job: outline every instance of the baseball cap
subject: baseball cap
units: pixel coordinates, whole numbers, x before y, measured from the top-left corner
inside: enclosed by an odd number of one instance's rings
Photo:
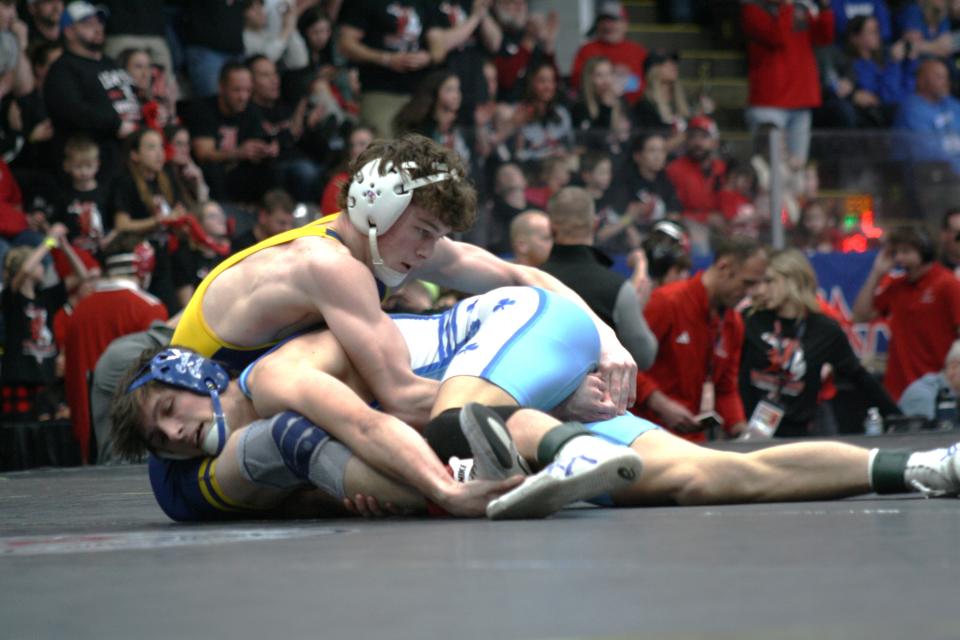
[[[696,129],[705,132],[712,137],[717,137],[719,134],[718,127],[713,119],[705,115],[699,115],[690,119],[687,124],[687,132]]]
[[[595,21],[588,32],[588,35],[593,35],[597,28],[599,21],[604,19],[623,20],[627,20],[627,14],[625,9],[619,1],[615,0],[605,0],[597,5]]]
[[[99,18],[102,22],[106,22],[109,15],[109,10],[105,7],[101,5],[94,5],[85,1],[78,0],[70,3],[65,7],[61,15],[61,28],[65,28],[73,25],[93,17]]]

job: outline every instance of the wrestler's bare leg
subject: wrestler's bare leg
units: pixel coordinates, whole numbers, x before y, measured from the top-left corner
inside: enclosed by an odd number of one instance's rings
[[[782,445],[748,453],[717,451],[691,443],[662,430],[647,431],[634,441],[631,447],[644,461],[643,472],[637,482],[613,496],[615,504],[622,505],[669,504],[712,504],[827,499],[863,494],[871,491],[868,469],[870,453],[867,449],[836,442],[816,442]],[[507,422],[519,452],[526,459],[536,459],[537,447],[545,432],[560,422],[538,411],[520,410]]]

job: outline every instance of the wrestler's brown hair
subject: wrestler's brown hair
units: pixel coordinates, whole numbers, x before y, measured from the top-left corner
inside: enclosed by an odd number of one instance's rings
[[[349,166],[350,177],[357,175],[364,166],[371,161],[379,158],[381,172],[388,163],[399,167],[411,161],[418,168],[410,171],[411,177],[415,179],[437,173],[445,168],[454,174],[456,178],[417,188],[413,191],[412,203],[436,215],[440,222],[454,231],[465,231],[471,227],[476,217],[476,191],[467,178],[467,171],[459,154],[438,144],[430,139],[418,134],[409,133],[398,138],[387,140],[376,140]],[[352,182],[352,177],[342,185],[338,199],[339,210],[346,212],[349,189]]]
[[[132,460],[141,460],[150,449],[143,434],[143,426],[144,416],[141,405],[144,398],[152,392],[157,391],[164,387],[163,383],[153,380],[131,392],[126,391],[154,356],[167,347],[164,345],[145,349],[120,379],[112,399],[110,411],[112,447],[115,454],[122,458]]]

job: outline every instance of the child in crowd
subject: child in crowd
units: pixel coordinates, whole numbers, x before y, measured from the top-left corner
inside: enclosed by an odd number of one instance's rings
[[[545,158],[540,164],[538,185],[526,188],[525,195],[528,204],[541,209],[546,209],[547,203],[552,195],[569,184],[571,177],[570,160],[566,153]]]
[[[611,189],[613,166],[609,155],[601,151],[588,151],[581,157],[580,164],[579,177],[585,190],[590,194],[594,201],[596,217],[600,225],[609,224],[615,224],[619,219],[622,209],[614,199],[614,190]]]
[[[93,255],[98,255],[105,233],[104,218],[108,197],[107,185],[100,185],[96,177],[100,167],[98,146],[87,136],[74,136],[67,141],[64,150],[63,169],[70,183],[63,191],[63,207],[59,220],[67,227],[69,240],[75,247]]]
[[[793,231],[794,245],[799,249],[808,253],[830,252],[840,249],[841,235],[837,227],[836,215],[824,200],[815,199],[806,203],[801,210],[797,226]]]
[[[55,343],[51,324],[54,313],[64,303],[65,295],[61,282],[52,287],[43,287],[46,271],[44,260],[52,248],[66,244],[67,228],[61,224],[55,224],[46,239],[37,247],[20,246],[12,248],[5,256],[3,270],[2,310],[6,333],[0,380],[0,416],[4,420],[36,420],[42,415],[53,415],[56,411],[42,405],[41,400],[56,381],[55,363],[58,351]]]

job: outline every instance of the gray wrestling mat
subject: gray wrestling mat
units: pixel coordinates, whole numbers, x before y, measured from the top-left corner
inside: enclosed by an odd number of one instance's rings
[[[960,501],[870,497],[831,502],[691,508],[569,509],[545,521],[503,522],[413,519],[258,522],[188,526],[171,524],[154,504],[143,466],[30,471],[0,475],[0,639],[68,638],[358,638],[437,639],[554,638],[960,638]],[[936,446],[944,437],[872,438],[870,443]]]

